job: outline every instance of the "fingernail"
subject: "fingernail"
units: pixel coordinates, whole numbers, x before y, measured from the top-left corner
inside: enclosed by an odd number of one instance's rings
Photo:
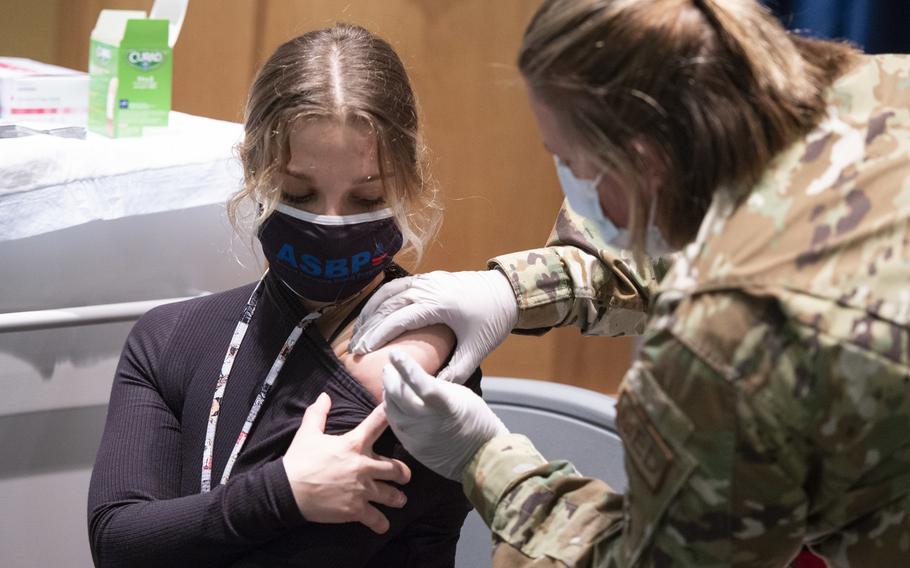
[[[397,501],[398,508],[399,507],[403,507],[406,503],[407,501],[407,497],[403,494],[399,494]]]

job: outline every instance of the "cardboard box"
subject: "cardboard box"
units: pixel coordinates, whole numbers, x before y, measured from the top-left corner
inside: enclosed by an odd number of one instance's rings
[[[89,77],[86,73],[22,58],[0,57],[0,119],[6,122],[51,123],[63,123],[76,126],[85,126],[87,122],[89,81]]]
[[[141,136],[144,128],[167,126],[171,104],[173,67],[172,50],[180,31],[189,0],[156,0],[149,19],[143,11],[114,10],[102,10],[91,35],[89,62],[90,88],[88,126],[91,131],[113,137],[130,137]]]
[[[166,126],[171,105],[172,75],[172,52],[168,44],[168,20],[147,20],[145,12],[102,10],[91,36],[89,68],[90,81],[89,125],[91,131],[113,137],[141,136],[145,126]]]

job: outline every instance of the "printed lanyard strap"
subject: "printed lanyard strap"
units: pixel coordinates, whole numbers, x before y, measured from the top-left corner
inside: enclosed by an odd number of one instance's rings
[[[233,364],[262,293],[264,275],[251,295],[234,332],[217,381],[208,422],[203,455],[201,482],[201,491],[205,493],[211,491],[211,478],[213,463],[213,452],[216,429],[222,400]],[[236,460],[267,396],[286,360],[304,330],[321,315],[321,310],[306,315],[290,333],[272,366],[249,412],[242,429],[237,438],[219,483],[226,483]]]

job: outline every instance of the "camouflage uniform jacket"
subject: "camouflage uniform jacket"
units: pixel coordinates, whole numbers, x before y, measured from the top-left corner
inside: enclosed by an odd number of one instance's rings
[[[525,437],[513,434],[494,438],[475,455],[464,474],[465,491],[495,533],[495,566],[785,566],[805,542],[834,566],[910,566],[910,56],[866,57],[830,88],[828,115],[812,133],[777,156],[762,179],[738,205],[720,195],[714,200],[695,242],[679,255],[652,303],[643,349],[620,388],[617,425],[626,446],[627,493],[619,494],[599,480],[580,477],[568,462],[546,462]],[[625,312],[645,308],[655,276],[637,277],[612,254],[576,234],[577,248],[558,246],[494,259],[511,278],[522,305],[522,326],[534,329],[575,323],[590,333],[631,331],[641,323]],[[562,214],[555,237],[588,229]]]

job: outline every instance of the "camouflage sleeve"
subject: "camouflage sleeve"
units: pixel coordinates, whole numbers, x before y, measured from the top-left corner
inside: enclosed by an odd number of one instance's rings
[[[673,317],[664,318],[662,329],[652,325],[639,360],[627,374],[619,400],[617,425],[624,442],[628,490],[622,496],[601,481],[582,477],[566,462],[546,462],[526,439],[515,434],[496,438],[483,447],[468,465],[463,480],[465,491],[494,534],[494,566],[785,566],[798,551],[804,537],[808,500],[803,488],[806,479],[804,447],[798,440],[798,421],[803,412],[764,394],[778,372],[784,384],[798,376],[798,368],[806,363],[801,342],[782,339],[776,323],[761,323],[748,303],[721,297],[697,302],[685,319],[698,327],[677,335]],[[778,416],[794,417],[781,423]]]
[[[638,270],[630,255],[608,247],[582,217],[577,216],[564,203],[546,247],[499,256],[489,261],[489,267],[501,270],[512,283],[520,308],[517,332],[541,334],[553,327],[575,325],[588,335],[637,335],[642,334],[650,297],[659,280],[669,267],[669,259],[660,260]]]

